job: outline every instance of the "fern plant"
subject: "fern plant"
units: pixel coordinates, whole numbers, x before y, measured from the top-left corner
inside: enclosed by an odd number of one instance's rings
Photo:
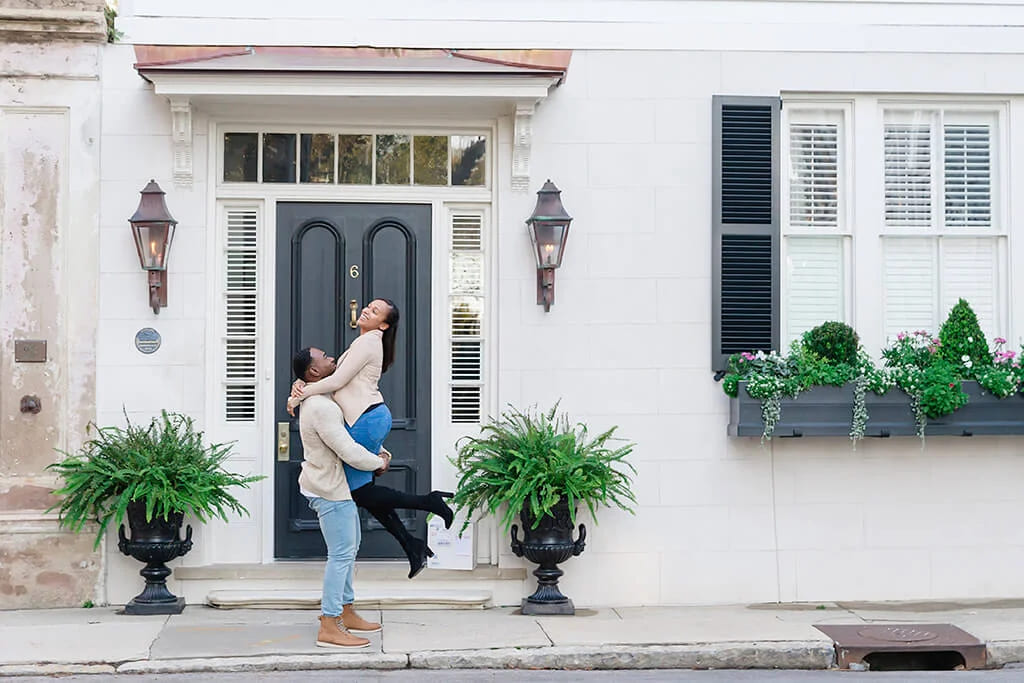
[[[624,458],[632,452],[634,444],[628,442],[613,448],[615,426],[591,439],[586,424],[571,425],[566,414],[557,415],[558,403],[547,412],[523,411],[511,408],[482,427],[480,436],[460,439],[457,455],[449,459],[460,473],[460,481],[453,501],[458,510],[480,510],[497,516],[502,505],[508,505],[499,521],[506,532],[518,514],[527,504],[534,518],[533,528],[565,497],[572,523],[576,525],[576,503],[583,502],[596,520],[596,505],[614,506],[632,513],[636,500],[630,488],[631,480],[629,472],[636,474],[635,468]],[[468,528],[468,517],[460,532]]]
[[[249,514],[228,489],[238,486],[246,488],[264,476],[244,476],[226,471],[222,465],[231,452],[231,444],[204,445],[202,432],[195,431],[192,418],[163,411],[145,427],[127,422],[127,428],[88,426],[97,433],[74,454],[63,453],[66,459],[45,468],[60,474],[64,485],[53,493],[62,499],[49,509],[59,508],[60,525],[74,532],[80,531],[87,523],[96,522],[99,526],[93,548],[97,548],[110,522],[116,527],[122,523],[130,501],[144,501],[147,522],[154,518],[170,518],[172,513],[190,513],[203,522],[215,516],[227,522],[227,512]]]

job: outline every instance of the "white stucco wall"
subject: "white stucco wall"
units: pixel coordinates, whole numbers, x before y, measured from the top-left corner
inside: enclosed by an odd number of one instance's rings
[[[1010,52],[999,55],[901,53],[896,38],[875,52],[682,50],[574,51],[567,81],[541,104],[533,121],[532,189],[550,177],[561,188],[566,207],[575,218],[550,314],[535,304],[535,273],[523,222],[533,208],[535,195],[512,193],[505,168],[500,168],[494,230],[498,261],[494,304],[498,318],[498,363],[490,375],[501,405],[555,402],[597,431],[615,423],[635,449],[637,515],[604,510],[596,527],[588,520],[588,550],[564,565],[563,589],[579,605],[612,605],[1022,596],[1024,587],[1019,571],[1024,539],[1016,523],[1024,508],[1012,484],[1024,470],[1020,437],[956,439],[892,439],[864,442],[854,452],[845,438],[760,442],[726,437],[727,401],[710,373],[711,96],[805,92],[852,92],[994,94],[1010,101],[1010,135],[1024,123],[1019,76],[1024,58]],[[101,419],[117,420],[122,404],[140,418],[164,407],[202,415],[206,402],[202,348],[206,325],[205,225],[209,188],[205,182],[205,118],[200,110],[193,121],[196,181],[190,190],[173,188],[168,108],[132,70],[129,46],[107,49],[104,90],[98,408]],[[156,318],[146,307],[144,274],[139,270],[126,225],[141,188],[151,176],[168,192],[168,205],[181,224],[171,260],[170,306]],[[140,357],[130,345],[135,329],[152,324],[164,334],[164,348],[152,357]],[[1011,276],[1011,328],[1005,336],[1016,341],[1024,330],[1024,289]],[[877,281],[857,283],[858,310],[868,312],[881,295]],[[1012,262],[1022,264],[1018,204],[1009,207]],[[1016,152],[1006,189],[1019,198],[1021,158]],[[163,42],[188,42],[171,21]],[[518,565],[501,536],[502,565]],[[185,558],[192,565],[207,561],[204,550]],[[139,567],[127,559],[119,570],[133,576]],[[965,52],[981,51],[978,42],[962,45]],[[499,142],[510,143],[505,120]],[[1000,32],[992,44],[1004,45],[1008,37]],[[450,451],[440,443],[435,460]],[[864,339],[876,351],[881,339]]]

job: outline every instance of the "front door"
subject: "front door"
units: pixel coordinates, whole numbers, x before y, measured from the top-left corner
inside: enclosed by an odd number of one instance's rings
[[[289,449],[276,451],[275,482],[275,556],[279,558],[318,558],[327,556],[316,517],[297,487],[303,452],[296,418],[289,418],[284,405],[293,379],[291,358],[300,349],[311,346],[324,349],[329,355],[340,356],[358,334],[354,321],[364,305],[374,298],[391,298],[400,309],[395,362],[381,378],[380,389],[393,415],[393,428],[384,445],[394,455],[390,470],[376,480],[377,484],[411,492],[425,493],[430,490],[430,249],[431,209],[429,205],[305,203],[278,203],[277,210],[275,444],[280,444],[281,430],[288,432]],[[359,558],[405,557],[396,541],[360,508],[363,532]],[[425,513],[398,511],[412,534],[425,538]]]

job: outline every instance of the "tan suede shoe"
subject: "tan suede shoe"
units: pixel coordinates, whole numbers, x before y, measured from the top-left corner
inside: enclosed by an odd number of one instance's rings
[[[380,623],[370,622],[364,619],[356,612],[351,604],[343,605],[343,612],[341,617],[341,621],[344,627],[355,633],[373,633],[382,631],[382,626]]]
[[[353,635],[343,628],[338,617],[320,615],[320,626],[316,642],[317,647],[343,648],[348,649],[363,648],[368,646],[370,642],[368,639]]]

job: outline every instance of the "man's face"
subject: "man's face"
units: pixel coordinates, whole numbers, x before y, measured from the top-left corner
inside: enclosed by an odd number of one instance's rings
[[[335,358],[327,355],[323,350],[314,347],[310,347],[310,353],[312,361],[307,371],[307,379],[311,381],[315,381],[331,375],[335,371],[336,367]]]

